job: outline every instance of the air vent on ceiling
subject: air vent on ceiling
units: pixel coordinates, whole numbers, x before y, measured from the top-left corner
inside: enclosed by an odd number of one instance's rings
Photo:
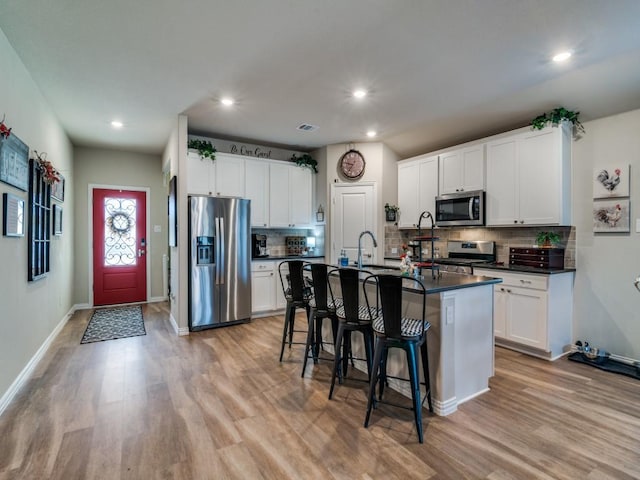
[[[318,129],[320,127],[304,123],[302,124],[300,124],[297,128],[297,130],[308,132],[314,131]]]

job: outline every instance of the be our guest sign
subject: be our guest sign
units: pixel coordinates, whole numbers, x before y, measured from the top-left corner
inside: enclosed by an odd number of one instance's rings
[[[271,158],[272,150],[265,150],[260,147],[251,147],[246,145],[240,144],[231,144],[229,153],[255,157],[258,158]]]
[[[250,157],[265,159],[289,161],[294,154],[300,156],[302,152],[279,148],[234,141],[196,135],[189,135],[189,140],[195,139],[209,141],[215,146],[217,152],[221,152]]]

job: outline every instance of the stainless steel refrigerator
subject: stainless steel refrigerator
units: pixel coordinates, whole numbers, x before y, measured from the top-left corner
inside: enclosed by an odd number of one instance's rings
[[[189,329],[194,331],[251,320],[251,299],[250,200],[243,199],[200,196],[189,196]]]

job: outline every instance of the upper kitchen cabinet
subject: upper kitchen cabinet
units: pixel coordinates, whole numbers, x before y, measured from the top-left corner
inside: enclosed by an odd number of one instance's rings
[[[271,163],[269,173],[269,190],[270,194],[269,209],[269,223],[271,227],[298,228],[311,226],[313,190],[312,174],[311,170],[293,165]]]
[[[221,153],[217,153],[215,160],[203,158],[197,153],[189,152],[187,160],[187,194],[194,194],[237,197],[244,197],[245,191],[245,160],[242,156]]]
[[[521,133],[487,143],[487,179],[486,198],[487,226],[511,225],[570,225],[571,174],[570,170],[571,152],[571,138],[569,129],[562,127],[548,127],[543,130]]]
[[[398,224],[398,228],[417,228],[418,218],[423,211],[429,211],[435,215],[435,198],[438,194],[438,156],[422,156],[417,158],[404,161],[398,163],[398,205],[400,210]]]
[[[483,144],[454,150],[440,155],[439,158],[440,167],[439,174],[439,190],[441,195],[446,194],[460,192],[480,190],[484,190],[485,186],[485,146]]]
[[[245,159],[245,186],[246,198],[251,199],[251,227],[268,227],[269,223],[269,163],[262,160]]]

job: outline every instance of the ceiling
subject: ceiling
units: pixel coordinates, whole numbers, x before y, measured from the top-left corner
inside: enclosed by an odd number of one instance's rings
[[[163,0],[36,0],[22,1],[0,0],[0,27],[52,107],[75,146],[97,146],[153,153],[161,153],[180,113],[188,115],[190,132],[307,150],[330,144],[369,141],[364,133],[371,128],[379,132],[374,141],[382,141],[403,158],[526,125],[536,115],[561,105],[580,112],[582,122],[640,107],[640,2],[636,0],[323,0],[186,0],[182,2]],[[552,63],[549,56],[569,48],[575,55],[565,64]],[[356,88],[366,88],[370,94],[363,100],[355,100],[350,93]],[[223,107],[218,100],[227,95],[237,100],[233,108]],[[311,133],[295,130],[303,122],[320,127]],[[109,123],[117,118],[126,124],[117,131]]]

